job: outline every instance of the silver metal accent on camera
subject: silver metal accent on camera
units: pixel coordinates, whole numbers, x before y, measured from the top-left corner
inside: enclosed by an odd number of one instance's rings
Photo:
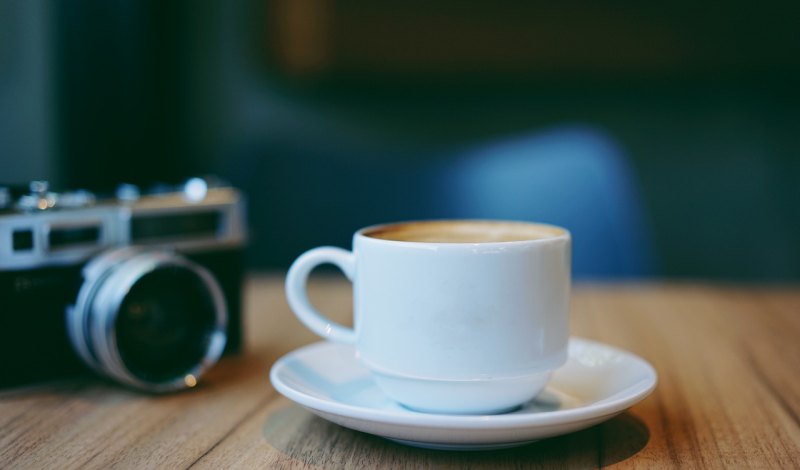
[[[29,186],[31,193],[38,194],[46,194],[49,188],[49,182],[44,180],[34,180],[29,183]]]
[[[202,178],[190,178],[183,186],[184,198],[190,202],[198,202],[203,200],[207,195],[209,188],[207,181]]]
[[[170,247],[186,253],[217,248],[232,248],[242,246],[246,240],[244,199],[236,189],[229,187],[207,187],[202,199],[188,201],[183,190],[157,194],[148,194],[122,201],[116,199],[96,200],[90,192],[70,192],[66,205],[40,181],[31,185],[35,193],[21,197],[16,205],[18,210],[0,214],[0,270],[19,270],[37,267],[67,265],[83,262],[108,249],[132,245]],[[134,237],[135,221],[151,218],[157,226],[162,217],[201,217],[212,214],[215,225],[213,231],[198,233],[181,233]],[[53,234],[71,231],[90,230],[97,235],[91,239],[80,239],[74,244],[53,244]],[[33,243],[15,248],[14,239],[21,232]],[[201,191],[196,190],[195,195],[199,195]]]
[[[55,207],[58,199],[58,195],[48,191],[50,184],[46,181],[32,181],[29,186],[30,190],[30,194],[24,195],[20,197],[17,203],[17,209],[24,211],[44,211]]]
[[[115,197],[120,201],[124,203],[129,203],[136,202],[141,196],[141,192],[138,186],[131,184],[120,184],[116,189],[115,193]]]
[[[0,186],[0,210],[10,208],[12,203],[11,192],[9,188]]]
[[[227,310],[221,288],[209,271],[169,250],[127,247],[105,253],[87,264],[83,270],[84,282],[79,292],[76,303],[67,309],[67,329],[73,348],[83,361],[102,374],[139,389],[152,392],[169,392],[193,386],[209,367],[216,363],[223,351],[226,342]],[[138,377],[129,370],[122,358],[116,342],[116,322],[120,307],[133,286],[144,276],[157,270],[168,267],[178,267],[188,270],[198,277],[210,294],[214,305],[215,321],[204,356],[195,366],[164,382],[150,382]]]
[[[89,207],[95,204],[96,198],[94,194],[85,190],[76,190],[63,193],[59,195],[57,203],[59,209],[77,209]]]

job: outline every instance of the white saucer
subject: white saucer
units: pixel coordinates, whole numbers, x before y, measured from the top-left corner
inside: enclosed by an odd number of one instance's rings
[[[358,362],[353,347],[329,342],[319,342],[296,350],[279,359],[271,369],[270,379],[274,387],[283,395],[321,417],[343,426],[414,446],[442,449],[493,449],[513,446],[586,428],[611,418],[643,399],[654,389],[657,378],[655,370],[644,360],[630,353],[598,342],[573,337],[570,341],[568,362],[554,373],[546,389],[534,400],[511,412],[497,415],[446,415],[415,412],[405,408],[385,396],[374,383],[367,369]]]

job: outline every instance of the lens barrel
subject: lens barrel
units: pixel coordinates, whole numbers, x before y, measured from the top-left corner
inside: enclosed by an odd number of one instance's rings
[[[168,392],[193,387],[206,370],[216,362],[222,354],[226,340],[227,314],[222,289],[208,270],[170,250],[127,247],[104,253],[88,263],[83,270],[84,279],[75,304],[67,309],[67,328],[73,348],[85,363],[101,374],[138,389],[153,392]]]

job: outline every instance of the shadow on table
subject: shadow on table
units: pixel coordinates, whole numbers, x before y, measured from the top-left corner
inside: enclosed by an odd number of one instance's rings
[[[649,430],[641,420],[627,412],[586,430],[543,440],[515,448],[490,451],[441,451],[415,448],[401,445],[379,437],[345,428],[322,419],[295,404],[275,410],[262,426],[262,435],[270,445],[290,458],[311,465],[326,467],[361,467],[365,468],[377,466],[392,467],[403,466],[407,468],[468,465],[472,468],[492,468],[505,467],[566,465],[570,468],[592,468],[613,464],[629,458],[644,448],[649,439]]]

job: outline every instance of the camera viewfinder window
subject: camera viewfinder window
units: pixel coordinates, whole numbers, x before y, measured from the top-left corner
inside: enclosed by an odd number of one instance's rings
[[[59,249],[79,245],[83,246],[98,243],[100,236],[100,226],[89,226],[87,227],[52,228],[49,235],[49,245],[51,249]]]
[[[13,232],[12,239],[13,251],[31,251],[33,248],[33,234],[32,230],[17,230]]]
[[[201,212],[186,214],[139,216],[133,218],[131,230],[132,240],[136,241],[180,236],[199,237],[217,236],[222,220],[220,212]]]

